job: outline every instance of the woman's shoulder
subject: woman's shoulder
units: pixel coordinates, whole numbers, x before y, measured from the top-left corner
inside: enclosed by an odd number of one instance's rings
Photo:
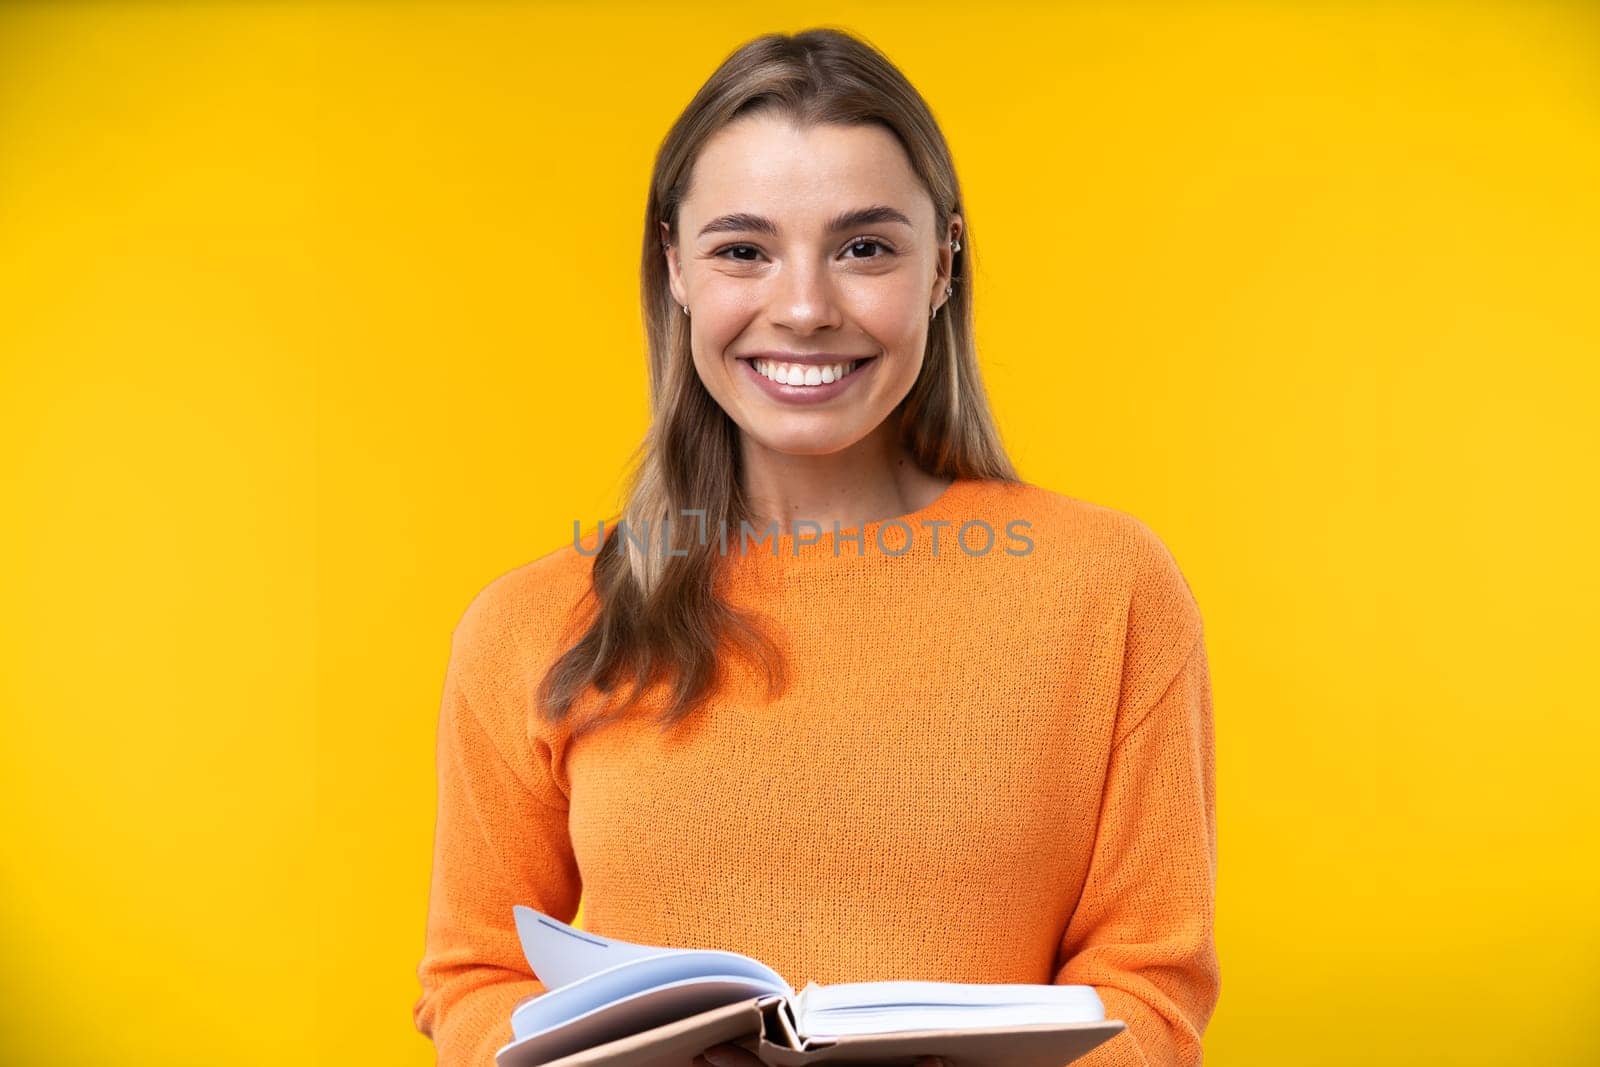
[[[1021,520],[1052,537],[1053,542],[1081,555],[1094,556],[1112,567],[1134,571],[1173,564],[1172,552],[1150,524],[1132,512],[1025,481],[1010,483],[997,481],[985,483],[985,502],[990,522]]]
[[[453,640],[463,656],[513,658],[526,670],[547,658],[576,622],[583,602],[591,591],[593,555],[582,552],[571,542],[497,575],[485,582],[470,598],[455,627]]]
[[[1173,551],[1152,524],[1134,512],[1027,482],[1009,484],[996,483],[988,497],[988,509],[1003,522],[1020,519],[1030,523],[1025,531],[1046,560],[1059,569],[1065,581],[1093,581],[1105,596],[1126,603],[1130,627],[1158,619],[1165,625],[1177,624],[1181,640],[1199,633],[1201,621],[1193,590]]]

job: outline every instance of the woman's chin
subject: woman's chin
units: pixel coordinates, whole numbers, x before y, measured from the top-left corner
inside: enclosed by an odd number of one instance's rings
[[[845,451],[858,442],[864,434],[844,432],[840,425],[818,428],[788,428],[775,423],[765,420],[746,435],[757,445],[769,452],[790,456],[829,456]],[[816,421],[811,417],[805,417],[804,421]]]

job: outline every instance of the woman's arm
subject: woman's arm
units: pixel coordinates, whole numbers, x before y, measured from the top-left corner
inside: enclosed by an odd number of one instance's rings
[[[416,1028],[434,1041],[439,1067],[492,1067],[496,1050],[511,1040],[510,1015],[517,1000],[546,990],[529,969],[514,927],[513,904],[524,904],[568,922],[575,917],[582,886],[568,834],[566,800],[549,775],[548,751],[527,734],[521,676],[504,650],[507,639],[481,594],[469,607],[454,632],[439,720],[437,751],[438,803],[424,953],[417,971],[422,991],[412,1010]]]
[[[1150,687],[1159,693],[1149,705],[1131,708],[1119,731],[1109,762],[1097,837],[1083,893],[1062,939],[1056,983],[1095,985],[1110,1018],[1123,1018],[1128,1028],[1075,1062],[1073,1067],[1161,1067],[1202,1063],[1201,1036],[1219,998],[1220,976],[1213,935],[1216,864],[1214,757],[1210,682],[1203,633],[1196,633],[1175,674]]]

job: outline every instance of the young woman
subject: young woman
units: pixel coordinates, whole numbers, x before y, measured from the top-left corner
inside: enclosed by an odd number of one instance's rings
[[[974,351],[970,228],[948,146],[922,98],[879,52],[840,31],[761,36],[730,55],[692,100],[659,149],[649,193],[641,268],[653,417],[621,519],[490,582],[470,603],[454,633],[438,732],[439,807],[417,1023],[446,1067],[491,1065],[516,1003],[545,989],[527,970],[511,917],[516,903],[571,921],[583,900],[586,928],[636,943],[730,949],[764,960],[795,986],[889,979],[1092,985],[1125,1030],[1079,1064],[1196,1064],[1220,988],[1213,924],[1216,861],[1211,697],[1201,617],[1186,580],[1160,539],[1136,517],[1020,481],[1005,455],[988,409]],[[750,1053],[721,1044],[697,1061],[752,1065]]]

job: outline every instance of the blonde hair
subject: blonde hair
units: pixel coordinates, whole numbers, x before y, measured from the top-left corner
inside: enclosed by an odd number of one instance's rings
[[[622,516],[629,536],[608,535],[594,557],[592,595],[599,609],[581,637],[554,662],[538,686],[535,703],[548,721],[559,722],[589,685],[610,695],[631,675],[634,688],[609,717],[619,717],[649,686],[666,679],[674,696],[659,722],[665,731],[701,706],[722,680],[722,643],[764,667],[769,695],[787,688],[787,668],[756,617],[733,610],[714,594],[714,577],[723,558],[715,536],[699,545],[698,523],[682,519],[682,508],[704,509],[707,529],[737,531],[756,519],[743,493],[737,427],[701,383],[693,365],[687,319],[670,291],[660,224],[666,223],[672,245],[678,241],[678,214],[695,161],[706,140],[733,120],[755,113],[781,114],[803,128],[814,124],[879,124],[897,137],[935,205],[935,233],[947,232],[952,214],[963,215],[961,247],[952,264],[952,294],[931,324],[921,372],[897,411],[902,441],[919,466],[936,477],[1018,480],[1001,443],[980,378],[974,342],[972,299],[965,284],[975,244],[949,149],[925,101],[893,64],[868,43],[839,29],[821,27],[790,35],[767,33],[731,52],[699,90],[669,130],[656,155],[645,214],[641,266],[641,301],[647,336],[651,424],[638,450]],[[659,532],[671,517],[672,554],[665,552]],[[608,719],[598,713],[575,731],[590,730]]]

